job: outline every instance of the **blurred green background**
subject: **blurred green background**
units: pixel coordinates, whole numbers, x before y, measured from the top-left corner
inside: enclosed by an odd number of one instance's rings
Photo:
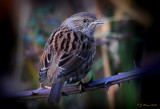
[[[93,67],[85,79],[86,82],[93,77],[94,80],[103,78],[127,71],[133,70],[135,64],[139,67],[150,65],[160,59],[159,50],[160,47],[158,38],[159,34],[159,21],[158,16],[156,2],[152,2],[143,0],[140,1],[136,0],[57,0],[9,0],[1,0],[0,5],[1,43],[1,71],[0,80],[1,84],[0,95],[6,94],[7,92],[27,90],[37,89],[39,87],[38,78],[39,60],[46,42],[52,32],[57,29],[66,18],[75,13],[85,11],[90,12],[96,15],[98,19],[103,21],[105,24],[98,27],[95,33],[95,40],[101,40],[109,38],[111,39],[107,43],[98,45]],[[121,108],[132,109],[140,108],[138,104],[158,104],[158,100],[152,98],[152,95],[158,98],[157,93],[158,91],[156,87],[146,89],[148,82],[145,81],[156,79],[153,75],[153,78],[132,80],[130,82],[122,83],[119,88],[117,84],[113,86],[108,91],[105,89],[99,89],[84,93],[67,96],[63,96],[59,105],[52,106],[48,105],[45,98],[22,100],[7,100],[1,99],[2,103],[12,104],[7,106],[8,107],[32,109],[45,109],[49,108],[62,109],[113,109]],[[153,90],[156,90],[155,95],[154,94]],[[151,97],[149,100],[148,96]]]

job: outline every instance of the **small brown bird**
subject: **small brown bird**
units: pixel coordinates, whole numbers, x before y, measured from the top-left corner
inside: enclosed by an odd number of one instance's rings
[[[41,84],[46,76],[47,76],[49,81],[52,85],[52,86],[48,100],[48,102],[53,104],[55,103],[59,103],[61,95],[61,90],[63,85],[80,81],[81,79],[85,77],[91,68],[95,54],[96,50],[96,46],[95,41],[93,35],[97,24],[101,24],[104,23],[100,21],[96,19],[96,18],[93,14],[86,12],[82,12],[75,14],[65,20],[61,25],[56,31],[52,33],[46,44],[40,61],[39,82]]]

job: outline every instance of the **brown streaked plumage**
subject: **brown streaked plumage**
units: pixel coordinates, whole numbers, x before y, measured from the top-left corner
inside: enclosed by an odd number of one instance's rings
[[[89,13],[85,12],[81,12],[74,15],[73,15],[64,21],[60,27],[53,33],[51,35],[46,44],[40,62],[39,81],[41,84],[46,76],[52,85],[52,86],[50,94],[48,100],[51,103],[57,103],[60,101],[61,93],[61,89],[64,83],[67,84],[80,81],[81,79],[85,77],[91,68],[93,61],[94,56],[96,51],[96,47],[95,42],[93,35],[95,28],[96,24],[99,24],[103,22],[96,20],[95,16]]]

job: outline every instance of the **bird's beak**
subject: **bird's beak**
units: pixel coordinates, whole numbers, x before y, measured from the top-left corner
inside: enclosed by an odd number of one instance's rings
[[[103,22],[99,20],[96,20],[92,23],[97,24],[105,24]]]

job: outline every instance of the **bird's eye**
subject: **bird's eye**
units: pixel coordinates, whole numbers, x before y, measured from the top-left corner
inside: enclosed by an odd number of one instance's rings
[[[83,22],[86,23],[87,21],[87,19],[83,19]]]

